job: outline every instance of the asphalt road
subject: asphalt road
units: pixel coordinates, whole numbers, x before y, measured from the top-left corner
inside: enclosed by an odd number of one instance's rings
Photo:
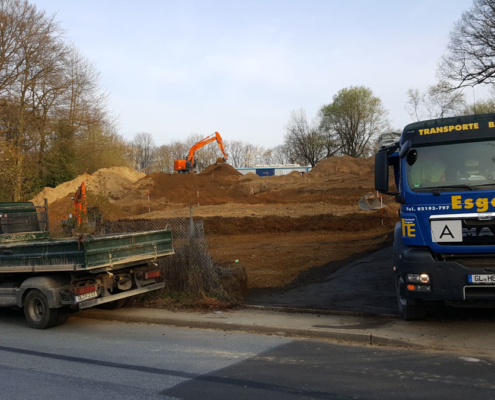
[[[298,340],[280,337],[167,327],[155,325],[133,324],[72,318],[64,325],[44,331],[33,330],[27,327],[21,314],[2,310],[0,314],[0,399],[105,399],[243,399],[409,399],[472,398],[495,399],[495,386],[492,360],[430,353],[338,345],[320,341]]]

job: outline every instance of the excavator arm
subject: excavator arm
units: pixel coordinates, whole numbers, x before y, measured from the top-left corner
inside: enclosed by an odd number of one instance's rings
[[[222,138],[218,132],[215,133],[202,140],[198,142],[190,148],[188,155],[186,160],[192,164],[190,165],[194,165],[195,152],[203,147],[208,144],[216,140],[221,150],[223,155],[224,161],[227,161],[228,157],[226,153]]]
[[[225,147],[222,139],[219,133],[215,131],[215,133],[200,141],[195,144],[191,147],[185,160],[174,160],[174,170],[179,173],[189,173],[194,170],[195,158],[195,152],[211,142],[216,141],[221,149],[223,156],[223,162],[227,161],[228,155],[225,151]],[[220,157],[217,162],[218,163],[222,161]]]

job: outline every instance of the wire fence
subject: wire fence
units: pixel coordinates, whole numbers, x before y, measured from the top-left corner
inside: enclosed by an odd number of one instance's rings
[[[216,295],[226,300],[230,300],[228,294],[222,287],[217,273],[209,253],[205,237],[203,220],[195,221],[191,218],[175,218],[171,219],[151,219],[107,221],[103,224],[105,233],[141,232],[166,229],[169,225],[172,231],[175,254],[160,258],[157,263],[166,284],[165,290],[208,295]]]

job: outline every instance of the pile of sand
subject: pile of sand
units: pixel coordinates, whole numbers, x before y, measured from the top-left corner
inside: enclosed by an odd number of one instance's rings
[[[345,155],[343,156],[334,156],[321,160],[312,170],[307,173],[308,176],[324,176],[322,175],[330,176],[336,174],[369,175],[375,162],[372,158],[367,159],[350,157],[350,156]]]
[[[131,184],[145,177],[145,174],[126,167],[112,167],[110,168],[104,168],[97,171],[91,175],[85,174],[79,176],[73,180],[61,184],[55,188],[46,187],[37,195],[31,201],[36,205],[42,205],[47,197],[49,205],[50,204],[69,195],[74,193],[84,180],[86,189],[98,194],[103,193],[112,198],[119,198],[126,192]]]

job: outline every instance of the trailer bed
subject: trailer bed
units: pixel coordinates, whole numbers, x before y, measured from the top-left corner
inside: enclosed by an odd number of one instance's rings
[[[146,264],[160,258],[174,253],[171,230],[168,226],[166,230],[95,236],[85,236],[80,238],[60,239],[51,239],[47,238],[24,241],[7,241],[0,244],[0,274],[23,272],[35,273],[40,272],[83,271],[94,273],[114,270]]]

